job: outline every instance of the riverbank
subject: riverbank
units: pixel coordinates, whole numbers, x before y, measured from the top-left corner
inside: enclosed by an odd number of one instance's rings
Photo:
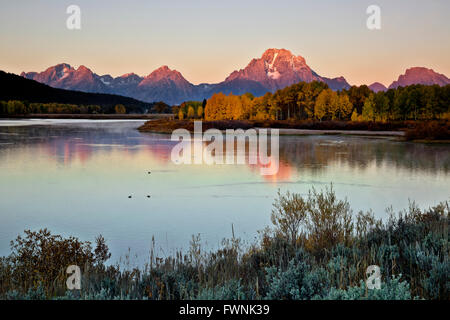
[[[406,122],[395,122],[391,123],[383,122],[360,122],[338,121],[310,121],[304,120],[300,121],[264,120],[266,121],[248,120],[216,120],[214,121],[202,121],[202,130],[204,131],[213,128],[221,130],[232,129],[267,128],[279,129],[286,133],[290,134],[312,132],[351,132],[401,132],[412,125]],[[194,130],[194,120],[176,120],[161,119],[145,123],[139,130],[145,132],[152,132],[169,133],[176,129],[187,129],[189,132]],[[303,130],[301,131],[288,131],[290,130]],[[392,135],[399,135],[399,133],[395,133]]]
[[[212,128],[220,130],[233,129],[242,129],[246,130],[252,128],[258,129],[265,128],[279,129],[279,135],[349,135],[383,137],[394,137],[399,139],[424,142],[429,142],[438,141],[442,143],[450,143],[450,126],[448,121],[430,121],[426,122],[412,121],[382,122],[364,122],[342,121],[275,121],[269,120],[265,121],[239,120],[222,120],[218,121],[202,121],[202,132]],[[194,132],[194,120],[157,119],[146,123],[137,129],[142,132],[163,133],[169,134],[178,129],[185,129],[191,132]]]
[[[400,131],[385,131],[351,130],[322,130],[300,129],[279,129],[279,134],[282,135],[350,135],[367,136],[390,137],[404,137],[406,132]]]
[[[349,135],[387,137],[405,137],[405,131],[400,130],[400,126],[396,125],[357,123],[350,123],[333,121],[325,122],[297,121],[248,121],[229,120],[225,121],[202,121],[202,132],[212,128],[221,130],[232,129],[242,129],[246,130],[252,128],[258,129],[268,128],[279,129],[279,135]],[[174,120],[158,119],[160,120],[149,121],[139,128],[141,132],[164,133],[169,134],[176,129],[185,129],[192,132],[194,131],[194,121],[188,120]],[[392,127],[396,128],[396,130],[384,130]]]

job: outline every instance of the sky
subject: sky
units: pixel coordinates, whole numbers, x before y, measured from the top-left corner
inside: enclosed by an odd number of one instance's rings
[[[83,64],[96,73],[116,76],[132,72],[145,76],[164,64],[179,71],[193,84],[222,82],[232,71],[243,68],[254,58],[259,58],[267,48],[284,48],[305,58],[308,65],[321,76],[331,77],[344,76],[350,84],[358,85],[379,82],[388,85],[409,67],[424,66],[450,77],[450,1],[446,0],[323,0],[319,1],[289,0],[129,0],[125,1],[105,0],[0,0],[0,69],[18,74],[23,71],[42,71],[50,66],[64,62],[76,67]],[[367,15],[366,10],[369,5],[378,5],[381,9],[381,30],[369,30],[366,26]],[[70,30],[66,27],[67,7],[74,4],[81,8],[81,30]]]

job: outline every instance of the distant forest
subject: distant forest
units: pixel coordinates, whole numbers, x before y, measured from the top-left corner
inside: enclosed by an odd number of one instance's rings
[[[186,102],[172,110],[179,119],[194,118],[203,118],[207,120],[318,120],[384,121],[450,119],[450,85],[442,87],[438,86],[413,85],[376,93],[372,91],[366,86],[354,86],[349,89],[337,92],[332,90],[324,82],[301,82],[272,93],[268,92],[264,96],[255,97],[251,94],[238,95],[218,93],[202,103],[198,102]]]
[[[53,88],[44,84],[12,74],[0,71],[0,115],[24,114],[33,113],[142,113],[170,113],[172,108],[163,102],[151,103],[146,103],[132,98],[116,95],[108,94],[90,93]]]

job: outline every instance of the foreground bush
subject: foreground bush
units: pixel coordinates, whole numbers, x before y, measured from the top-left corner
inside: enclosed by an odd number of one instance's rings
[[[393,278],[382,284],[380,289],[376,290],[368,290],[364,282],[362,280],[359,286],[355,287],[349,287],[347,290],[337,289],[333,287],[326,296],[323,297],[324,300],[411,300],[410,285],[405,281],[401,281],[397,278],[393,277]]]
[[[83,242],[73,237],[66,239],[44,230],[36,232],[28,231],[11,243],[12,255],[0,259],[0,299],[224,299],[395,299],[450,299],[448,276],[450,272],[448,240],[449,204],[443,203],[422,212],[413,202],[409,208],[395,215],[391,212],[388,221],[377,220],[372,212],[353,214],[347,200],[337,199],[332,187],[321,191],[312,190],[306,197],[298,194],[278,194],[271,217],[275,226],[260,233],[260,241],[244,248],[238,239],[225,240],[221,249],[213,252],[202,252],[200,237],[193,237],[188,254],[178,253],[174,256],[163,259],[152,255],[149,263],[141,269],[122,270],[119,265],[106,265],[110,255],[105,240],[99,236],[94,249],[89,242]],[[82,268],[82,289],[70,292],[66,288],[66,268],[73,263]],[[365,284],[366,270],[369,265],[379,265],[383,281],[380,289],[368,290]]]

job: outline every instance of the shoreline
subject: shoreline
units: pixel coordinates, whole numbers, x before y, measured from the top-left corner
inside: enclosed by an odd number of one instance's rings
[[[282,123],[258,122],[250,121],[231,120],[227,121],[202,121],[202,132],[213,128],[222,131],[229,129],[244,129],[242,130],[253,129],[257,130],[266,129],[279,129],[279,136],[293,136],[316,135],[348,135],[363,136],[386,137],[390,137],[405,138],[405,131],[401,130],[373,130],[358,128],[353,129],[342,128],[339,124],[335,125],[330,128],[324,128],[319,125],[311,123],[298,126],[301,128],[289,127],[293,124],[288,122]],[[168,121],[164,119],[159,119],[155,121],[149,121],[137,129],[141,132],[157,133],[166,134],[171,134],[176,129],[185,129],[191,132],[194,131],[193,121],[187,120],[172,120]]]
[[[379,138],[389,138],[393,140],[426,143],[450,144],[450,135],[448,129],[449,123],[445,121],[437,121],[415,122],[411,121],[379,122],[331,121],[307,121],[303,120],[293,121],[281,121],[267,120],[263,121],[253,120],[213,120],[211,121],[202,121],[202,130],[203,132],[209,129],[215,129],[223,131],[229,129],[241,129],[246,130],[252,128],[257,130],[264,129],[278,129],[281,136],[331,135],[338,135],[357,136]],[[152,121],[148,121],[137,129],[141,132],[145,132],[166,134],[170,134],[177,129],[184,129],[190,132],[194,131],[194,120],[156,119]]]
[[[291,135],[295,136],[300,135],[347,135],[366,136],[389,137],[405,137],[405,131],[381,131],[359,130],[332,130],[310,129],[278,129],[280,135]],[[258,130],[262,128],[260,128],[254,128]]]
[[[202,120],[202,132],[213,128],[224,132],[228,129],[253,129],[257,130],[264,129],[278,129],[280,136],[334,135],[367,137],[378,138],[387,138],[396,141],[439,144],[450,144],[450,139],[430,139],[419,137],[415,139],[407,139],[408,123],[364,123],[337,121],[320,122],[304,121],[293,122],[291,121],[266,121],[232,120],[224,120],[206,121]],[[26,115],[13,115],[6,117],[0,116],[0,125],[3,122],[23,120],[125,120],[148,120],[142,125],[136,129],[142,133],[146,133],[170,134],[177,129],[185,129],[193,133],[195,120],[177,120],[173,118],[173,114],[30,114]]]

